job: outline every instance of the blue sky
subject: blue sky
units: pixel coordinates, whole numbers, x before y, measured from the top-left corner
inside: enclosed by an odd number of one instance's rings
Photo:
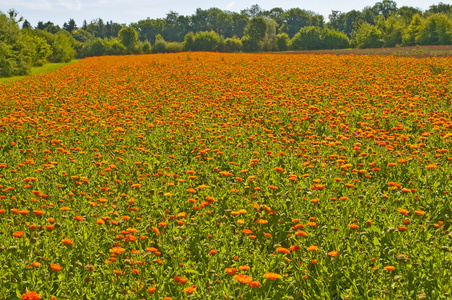
[[[40,21],[51,21],[61,26],[65,22],[72,18],[76,21],[77,25],[82,25],[83,20],[89,21],[98,18],[108,21],[127,24],[148,18],[164,18],[169,11],[173,10],[182,15],[193,15],[197,8],[207,9],[213,7],[238,12],[255,4],[266,10],[276,7],[287,9],[295,7],[313,11],[324,16],[326,22],[332,9],[346,12],[354,9],[361,10],[366,6],[373,6],[378,0],[353,0],[339,1],[327,0],[305,1],[281,0],[277,1],[259,0],[190,0],[186,1],[166,0],[0,0],[0,11],[6,13],[11,7],[15,9],[34,26]],[[406,5],[420,8],[424,10],[433,4],[437,4],[442,1],[447,4],[447,0],[430,1],[426,0],[397,0],[398,7]]]

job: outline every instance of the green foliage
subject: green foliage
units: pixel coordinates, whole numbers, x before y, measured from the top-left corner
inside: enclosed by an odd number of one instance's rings
[[[60,31],[55,34],[54,41],[51,46],[53,51],[51,56],[50,56],[49,60],[53,62],[68,62],[72,60],[75,56],[75,51],[74,49],[75,41],[72,36],[68,32],[64,31]]]
[[[152,47],[150,42],[146,40],[147,41],[138,41],[137,45],[139,50],[139,53],[144,54],[148,54],[152,53]]]
[[[103,42],[105,46],[105,50],[107,55],[122,55],[127,53],[129,51],[128,50],[119,39],[115,38],[112,38],[108,39],[104,39]]]
[[[323,48],[326,49],[343,49],[348,48],[352,45],[350,45],[350,41],[346,34],[342,32],[340,32],[333,30],[325,30],[323,34]]]
[[[383,46],[384,42],[382,36],[382,32],[374,25],[368,24],[370,23],[363,22],[358,28],[357,30],[353,32],[352,43],[354,45],[358,48],[379,48]]]
[[[244,34],[250,38],[253,42],[259,43],[263,41],[266,35],[267,29],[267,23],[264,18],[260,17],[254,17],[256,18],[251,19],[246,28]]]
[[[293,38],[295,34],[299,32],[301,28],[308,26],[315,26],[322,27],[324,23],[323,16],[316,14],[313,12],[298,8],[293,8],[284,12],[281,17],[282,23],[280,30],[282,32],[287,33],[290,38]]]
[[[223,37],[220,36],[220,35],[213,31],[204,32],[199,32],[195,34],[193,43],[192,50],[197,51],[218,51],[222,49],[223,41],[224,43]]]
[[[93,38],[85,43],[81,52],[81,57],[99,56],[106,55],[107,53],[107,48],[105,44],[104,43],[103,39],[99,38]]]
[[[127,49],[128,53],[132,53],[136,51],[136,49],[138,38],[138,34],[137,32],[134,28],[130,27],[123,27],[119,32],[118,37],[120,41],[124,46]]]
[[[183,50],[183,43],[175,42],[169,42],[168,44],[167,42],[167,47],[166,52],[169,53],[175,53],[182,52]]]
[[[406,31],[402,37],[402,45],[405,46],[412,46],[416,44],[416,39],[419,34],[424,22],[423,18],[418,14],[415,14],[412,19]]]
[[[291,42],[289,36],[285,33],[279,33],[276,38],[277,50],[282,51],[286,51],[290,49],[291,47]]]
[[[239,52],[243,49],[243,45],[241,40],[237,38],[227,38],[224,42],[224,49],[222,49],[226,52]]]
[[[73,37],[77,42],[84,43],[94,38],[94,35],[87,31],[82,29],[78,29],[71,32]]]
[[[155,38],[155,42],[153,47],[152,48],[152,53],[165,53],[167,50],[167,43],[160,34],[157,34]]]
[[[33,35],[30,31],[22,31],[22,36],[26,51],[31,58],[32,66],[40,66],[44,65],[47,61],[48,57],[52,54],[52,50],[50,45],[46,41],[46,40],[38,36]]]
[[[312,26],[306,26],[308,27],[301,28],[299,32],[293,37],[292,42],[292,48],[295,50],[308,50],[323,49],[323,40],[322,42],[323,34],[323,30],[320,28]]]
[[[423,23],[416,38],[416,43],[423,45],[446,45],[451,43],[452,39],[452,21],[444,14],[433,14],[426,19]]]
[[[20,30],[16,20],[12,17],[8,17],[4,14],[0,12],[0,76],[4,77],[27,74],[31,68],[32,62],[31,51],[28,51],[26,47],[27,45]]]
[[[184,40],[183,47],[184,51],[189,51],[193,50],[194,41],[195,37],[193,33],[194,32],[190,32],[185,35]]]
[[[246,52],[254,52],[259,51],[261,43],[258,43],[260,42],[256,40],[247,35],[246,35],[242,37],[241,41],[243,46],[243,50]]]
[[[377,27],[381,30],[382,34],[382,38],[384,42],[383,47],[394,47],[397,45],[401,45],[403,40],[404,26],[403,21],[395,16],[391,16],[387,19],[383,19],[377,23]]]

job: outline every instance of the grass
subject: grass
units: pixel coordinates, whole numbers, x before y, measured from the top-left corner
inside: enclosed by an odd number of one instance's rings
[[[79,61],[79,59],[76,59],[69,62],[59,63],[49,63],[39,67],[34,67],[31,69],[31,73],[29,75],[17,76],[10,77],[0,78],[0,84],[3,84],[18,80],[26,77],[31,75],[37,75],[51,72],[63,66],[64,66],[75,63]]]
[[[346,49],[318,50],[294,51],[290,51],[286,53],[304,53],[327,54],[332,54],[341,55],[345,54],[364,55],[390,55],[404,57],[447,57],[452,56],[452,45],[431,45],[429,46],[410,46],[400,47],[378,48],[358,49],[354,48]]]

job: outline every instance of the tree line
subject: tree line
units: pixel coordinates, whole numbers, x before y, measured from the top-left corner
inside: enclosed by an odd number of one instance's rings
[[[348,12],[332,11],[326,23],[322,15],[299,8],[285,10],[278,8],[263,10],[257,4],[239,12],[224,11],[218,8],[198,9],[192,16],[184,16],[172,11],[167,14],[165,18],[153,19],[148,18],[128,25],[97,19],[88,23],[84,21],[80,28],[72,18],[61,27],[49,21],[45,23],[41,21],[34,27],[26,20],[19,18],[16,10],[11,10],[6,14],[0,12],[0,77],[27,74],[33,66],[39,66],[49,62],[67,62],[74,58],[81,58],[90,56],[161,53],[188,51],[252,52],[265,51],[310,50],[321,49],[370,48],[421,45],[446,45],[452,43],[452,5],[441,3],[432,6],[425,11],[409,6],[397,7],[396,1],[384,0],[361,10],[353,10]]]

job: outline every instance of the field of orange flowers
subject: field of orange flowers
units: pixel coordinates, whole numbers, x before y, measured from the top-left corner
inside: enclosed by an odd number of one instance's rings
[[[388,56],[180,53],[173,54],[88,58],[45,75],[33,76],[0,87],[0,299],[355,299],[450,299],[452,292],[451,176],[452,172],[452,58],[400,58]]]

